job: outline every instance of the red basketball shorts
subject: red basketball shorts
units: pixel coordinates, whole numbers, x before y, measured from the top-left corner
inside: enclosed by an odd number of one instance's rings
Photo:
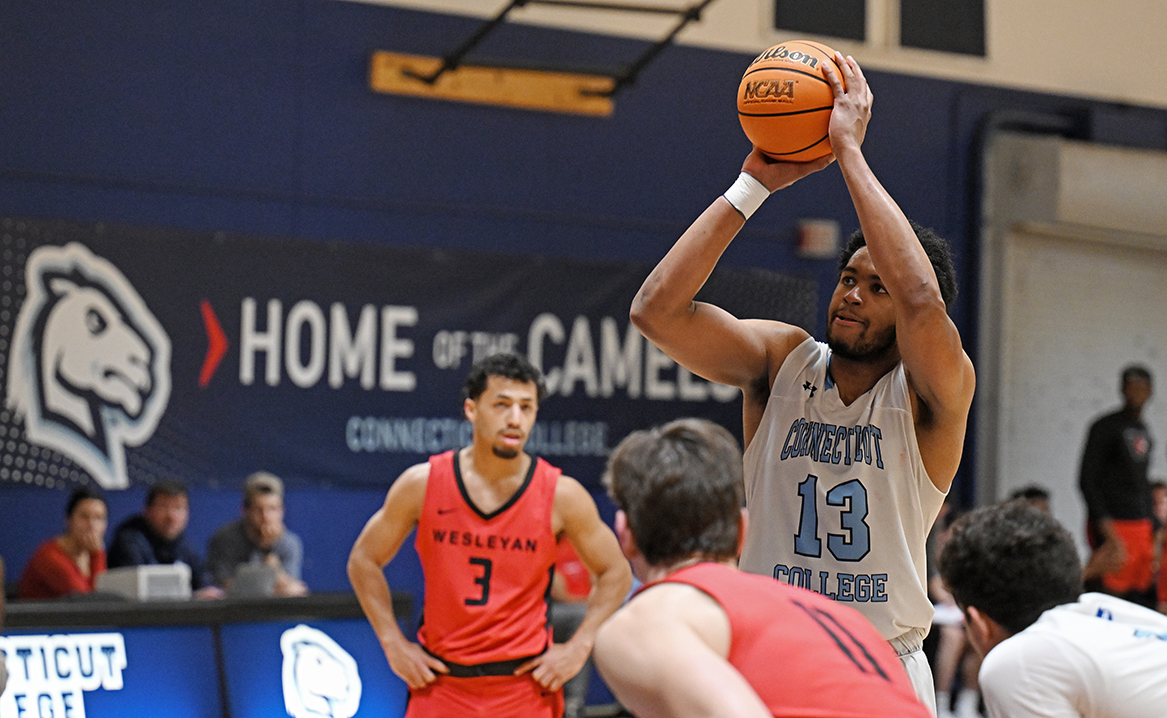
[[[1143,591],[1149,588],[1152,582],[1153,543],[1152,524],[1148,518],[1139,520],[1113,520],[1114,530],[1122,544],[1126,555],[1123,565],[1119,570],[1102,576],[1103,586],[1108,590],[1119,594],[1131,591]]]
[[[562,718],[564,711],[563,691],[546,691],[528,674],[517,676],[495,676],[456,678],[439,674],[436,681],[423,689],[411,691],[405,718]]]

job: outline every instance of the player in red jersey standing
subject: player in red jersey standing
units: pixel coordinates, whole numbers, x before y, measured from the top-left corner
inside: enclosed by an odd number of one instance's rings
[[[932,714],[919,700],[895,651],[859,612],[810,591],[737,570],[735,561],[745,534],[741,454],[734,439],[724,428],[702,419],[682,419],[651,431],[634,432],[614,451],[604,480],[619,509],[615,526],[622,548],[645,585],[601,630],[595,645],[595,661],[613,694],[638,718],[718,716],[806,718],[931,718]]]
[[[373,515],[355,542],[348,563],[349,579],[393,669],[410,687],[409,718],[459,716],[554,718],[563,714],[562,685],[579,671],[590,654],[599,625],[617,609],[631,586],[631,573],[612,531],[604,524],[590,495],[577,481],[523,450],[545,391],[540,371],[517,354],[497,354],[474,365],[465,383],[464,414],[474,427],[471,446],[447,452],[406,470],[391,486],[383,506]],[[596,580],[583,621],[567,643],[553,644],[547,614],[550,582],[560,536],[568,540]],[[416,545],[425,577],[423,622],[416,644],[404,637],[395,620],[383,569],[416,526]]]

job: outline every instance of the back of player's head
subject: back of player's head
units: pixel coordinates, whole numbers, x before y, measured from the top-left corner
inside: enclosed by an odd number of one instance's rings
[[[473,365],[465,381],[463,389],[463,399],[477,400],[485,390],[490,376],[497,376],[525,383],[535,383],[537,390],[537,399],[541,404],[546,394],[546,387],[541,371],[520,354],[509,352],[494,354]]]
[[[681,419],[653,429],[634,432],[624,439],[610,457],[603,482],[618,508],[625,513],[636,546],[649,564],[664,566],[695,556],[717,561],[734,558],[737,554],[741,529],[740,512],[743,500],[742,459],[736,440],[726,429],[712,422],[700,419]]]
[[[1074,542],[1067,530],[1052,516],[1023,500],[1013,500],[972,511],[956,522],[939,558],[939,571],[957,603],[964,608],[973,606],[1013,634],[1028,627],[1045,611],[1058,605],[1074,602],[1082,591],[1081,566]]]
[[[924,227],[909,219],[909,223],[929,259],[937,278],[941,294],[946,306],[950,312],[957,295],[956,275],[949,243],[937,234],[933,229]],[[867,245],[862,229],[856,229],[839,255],[838,269],[841,273],[858,249]]]

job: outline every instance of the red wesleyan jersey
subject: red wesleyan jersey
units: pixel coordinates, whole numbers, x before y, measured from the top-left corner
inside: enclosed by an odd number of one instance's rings
[[[557,551],[552,525],[552,513],[556,484],[561,471],[541,459],[534,459],[522,486],[508,502],[491,514],[483,514],[471,503],[462,479],[454,450],[430,458],[430,471],[415,542],[425,578],[425,596],[419,642],[436,657],[466,666],[504,661],[540,654],[551,643],[548,610],[550,579]]]
[[[815,716],[834,718],[931,718],[931,712],[919,702],[902,664],[889,644],[861,614],[815,593],[778,582],[769,577],[748,574],[716,563],[702,563],[676,571],[661,581],[692,585],[713,598],[726,611],[731,627],[731,643],[728,661],[739,671],[777,718]]]

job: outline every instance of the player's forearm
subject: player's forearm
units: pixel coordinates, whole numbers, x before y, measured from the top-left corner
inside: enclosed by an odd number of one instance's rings
[[[691,312],[692,300],[707,280],[725,250],[744,224],[744,220],[724,198],[718,198],[686,231],[649,275],[633,300],[631,311],[632,322],[646,335],[650,335],[655,327],[670,320],[683,319]]]
[[[367,558],[351,556],[347,567],[349,579],[364,613],[382,645],[401,644],[408,642],[397,623],[392,607],[392,596],[383,572],[383,568]]]
[[[943,305],[938,282],[930,262],[902,210],[874,175],[858,146],[837,148],[836,156],[859,219],[871,259],[881,279],[898,305],[906,308],[920,304]]]
[[[567,644],[577,646],[589,653],[594,646],[596,634],[603,623],[621,606],[631,587],[631,571],[626,562],[620,562],[597,576],[594,587],[588,599],[585,616]]]

